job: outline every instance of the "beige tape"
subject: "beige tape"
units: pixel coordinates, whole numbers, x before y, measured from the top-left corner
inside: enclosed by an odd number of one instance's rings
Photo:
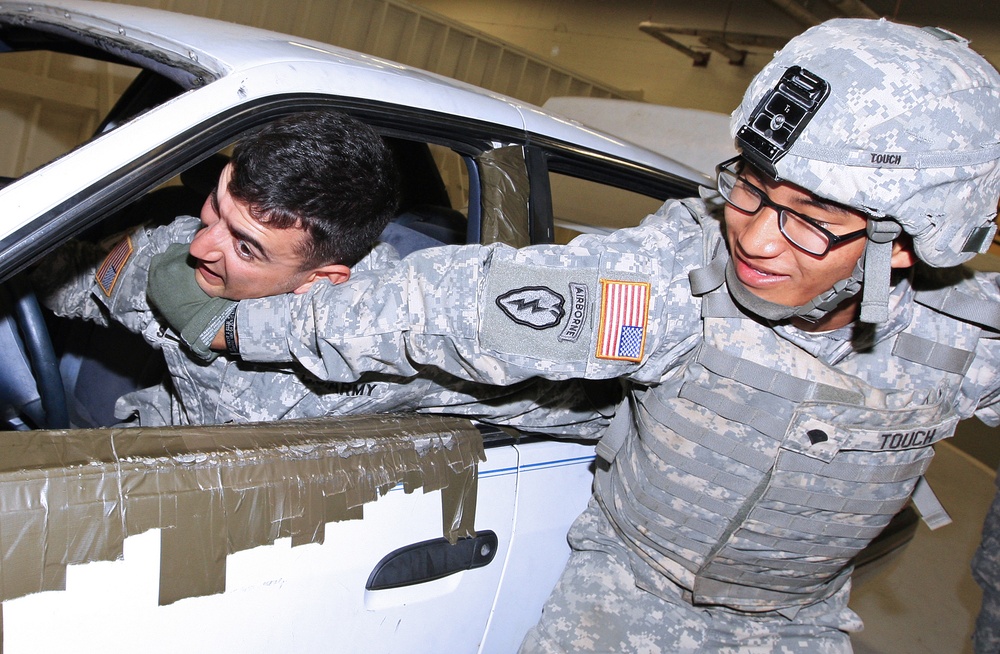
[[[382,415],[186,428],[8,432],[0,444],[0,602],[38,591],[65,589],[66,565],[122,558],[124,537],[161,528],[160,604],[224,591],[227,555],[290,536],[293,545],[323,542],[327,522],[362,518],[362,507],[402,483],[405,492],[442,490],[444,535],[450,540],[473,534],[478,462],[485,459],[481,435],[468,421],[437,416]]]

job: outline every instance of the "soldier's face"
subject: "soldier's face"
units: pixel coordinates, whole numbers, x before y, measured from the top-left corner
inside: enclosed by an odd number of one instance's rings
[[[211,296],[237,300],[263,297],[290,292],[303,292],[316,278],[315,271],[303,270],[304,258],[300,253],[309,236],[303,228],[275,229],[254,219],[245,204],[234,199],[227,190],[232,166],[227,166],[220,175],[219,184],[203,205],[200,217],[204,227],[197,233],[190,246],[190,252],[197,262],[195,276],[200,287]]]
[[[796,247],[780,233],[776,211],[764,205],[752,215],[727,204],[725,208],[725,220],[727,239],[735,271],[740,281],[751,293],[764,300],[786,306],[800,306],[833,287],[836,282],[850,277],[868,241],[863,238],[835,246],[824,256],[812,255]],[[824,228],[837,235],[845,235],[865,227],[867,219],[860,213],[821,200],[797,186],[786,182],[775,182],[747,167],[742,173],[753,185],[764,191],[771,201],[814,219]],[[832,329],[851,322],[856,314],[857,298],[851,298],[824,321],[823,328]]]

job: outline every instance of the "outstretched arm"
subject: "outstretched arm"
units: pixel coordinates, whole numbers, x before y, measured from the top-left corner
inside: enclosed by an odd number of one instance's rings
[[[317,377],[347,382],[368,371],[409,376],[428,364],[477,382],[509,384],[538,375],[552,379],[629,377],[639,382],[656,383],[668,363],[692,346],[699,323],[698,300],[691,296],[687,272],[703,264],[702,231],[685,204],[673,203],[639,227],[603,237],[585,236],[566,246],[536,246],[517,250],[500,245],[447,247],[417,252],[387,269],[355,274],[349,282],[336,286],[318,285],[307,294],[241,302],[236,313],[240,355],[247,360],[277,362],[298,361]]]

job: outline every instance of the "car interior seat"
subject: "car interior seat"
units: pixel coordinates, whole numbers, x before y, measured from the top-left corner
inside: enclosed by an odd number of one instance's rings
[[[466,244],[468,222],[465,215],[452,207],[451,201],[437,165],[429,148],[426,143],[389,137],[385,139],[393,154],[400,176],[400,202],[396,217],[383,233],[380,239],[393,245],[402,257],[423,248],[449,244]]]

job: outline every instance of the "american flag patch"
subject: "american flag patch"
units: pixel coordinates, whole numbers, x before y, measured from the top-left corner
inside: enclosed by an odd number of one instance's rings
[[[601,280],[602,290],[600,321],[596,354],[597,358],[634,361],[640,361],[642,356],[647,326],[650,287],[649,283]]]
[[[120,274],[133,252],[133,247],[130,237],[125,236],[108,254],[96,273],[96,281],[106,295],[110,297]]]

